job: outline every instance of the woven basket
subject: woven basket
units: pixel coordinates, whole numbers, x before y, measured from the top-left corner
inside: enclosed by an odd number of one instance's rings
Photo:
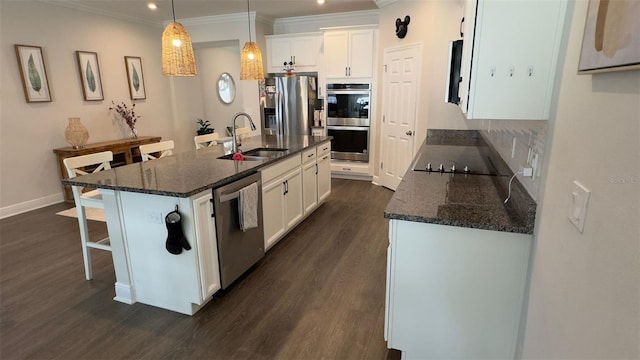
[[[177,22],[171,22],[165,29],[162,36],[162,74],[166,76],[193,76],[197,75],[196,65],[190,36],[183,26],[183,25]],[[174,45],[179,41],[179,46]]]

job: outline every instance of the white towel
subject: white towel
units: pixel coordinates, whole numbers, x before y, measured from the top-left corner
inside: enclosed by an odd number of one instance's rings
[[[253,183],[239,190],[238,206],[239,224],[241,230],[244,231],[258,226],[258,188],[257,183]]]

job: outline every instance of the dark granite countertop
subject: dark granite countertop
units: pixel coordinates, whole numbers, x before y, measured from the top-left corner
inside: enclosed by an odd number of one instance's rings
[[[98,188],[179,197],[188,197],[203,191],[221,186],[256,172],[261,168],[287,158],[308,148],[330,141],[331,137],[301,136],[280,137],[268,135],[243,139],[241,149],[247,151],[256,148],[281,148],[288,149],[283,155],[269,160],[245,161],[236,161],[217,158],[232,153],[230,142],[220,144],[207,148],[179,153],[171,156],[145,162],[141,162],[114,168],[110,170],[63,180],[64,185],[78,185],[91,188]]]
[[[508,183],[512,174],[504,162],[478,131],[444,130],[430,130],[426,139],[416,156],[431,151],[442,151],[443,145],[448,148],[458,146],[476,146],[489,164],[496,169],[497,175],[472,175],[431,172],[416,172],[409,168],[385,210],[385,218],[471,228],[528,234],[532,234],[535,218],[536,204],[516,178],[512,184],[511,198],[508,203],[503,203],[508,193]]]

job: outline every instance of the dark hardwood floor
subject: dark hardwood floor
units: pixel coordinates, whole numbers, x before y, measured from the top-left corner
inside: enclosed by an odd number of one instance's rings
[[[257,265],[230,288],[217,294],[204,308],[191,317],[142,304],[126,305],[113,300],[115,276],[109,252],[93,251],[93,280],[85,281],[77,220],[54,214],[70,206],[63,203],[0,220],[0,359],[163,359],[378,359],[399,358],[399,352],[387,350],[383,335],[388,221],[383,218],[383,211],[392,194],[389,190],[361,181],[333,179],[331,197],[307,219],[269,251]],[[106,224],[90,221],[90,229],[95,236],[106,233]]]

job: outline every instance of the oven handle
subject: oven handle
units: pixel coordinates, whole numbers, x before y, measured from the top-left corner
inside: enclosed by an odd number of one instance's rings
[[[350,130],[361,131],[366,130],[364,131],[369,131],[369,126],[327,126],[327,129],[330,130]]]
[[[345,94],[364,95],[370,95],[371,91],[369,90],[327,90],[326,93],[327,95],[340,94]]]

